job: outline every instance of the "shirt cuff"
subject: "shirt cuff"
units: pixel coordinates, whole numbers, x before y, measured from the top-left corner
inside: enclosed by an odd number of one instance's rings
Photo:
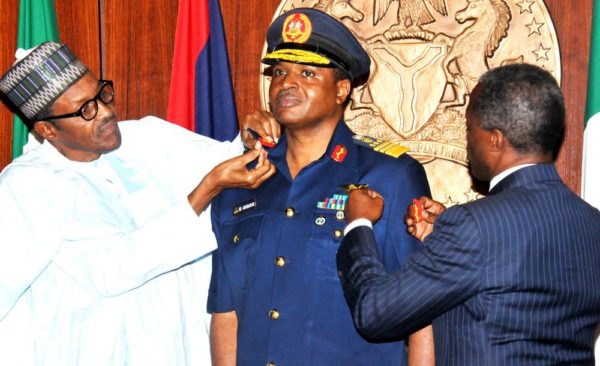
[[[347,225],[344,230],[344,236],[353,229],[359,226],[366,226],[372,229],[373,228],[372,224],[369,219],[364,218],[360,218],[354,220]]]

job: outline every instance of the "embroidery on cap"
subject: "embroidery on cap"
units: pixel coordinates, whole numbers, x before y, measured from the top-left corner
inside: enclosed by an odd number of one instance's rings
[[[246,211],[256,209],[256,199],[252,199],[252,200],[247,201],[237,204],[233,207],[233,216],[236,216]]]
[[[296,13],[287,17],[283,23],[282,36],[284,42],[305,43],[309,39],[312,32],[312,24],[309,18],[305,14],[301,13]]]

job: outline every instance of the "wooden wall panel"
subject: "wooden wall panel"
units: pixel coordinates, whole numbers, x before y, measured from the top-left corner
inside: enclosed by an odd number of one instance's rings
[[[579,193],[581,188],[581,173],[584,117],[587,91],[587,74],[588,70],[592,4],[592,0],[545,0],[556,29],[561,52],[562,74],[561,88],[565,97],[567,128],[564,142],[556,165],[561,176],[567,185],[575,192]]]
[[[100,48],[98,47],[100,38],[99,31],[99,9],[97,0],[55,0],[60,39],[63,43],[67,44],[76,55],[98,76],[100,75]]]
[[[120,119],[136,119],[148,115],[154,115],[162,118],[166,116],[178,2],[171,0],[155,0],[143,2],[136,1],[100,0],[102,14],[101,19],[102,73],[103,77],[114,80],[116,95],[116,111]]]
[[[276,0],[249,0],[242,2],[238,0],[220,0],[230,59],[232,76],[236,98],[238,116],[241,120],[247,115],[260,107],[259,73],[263,46],[266,36],[266,32],[280,1]]]
[[[16,47],[19,0],[1,0],[0,15],[0,76],[11,66],[14,61],[14,51]],[[12,160],[12,149],[13,115],[4,103],[0,103],[0,170]],[[5,98],[2,94],[1,98]]]

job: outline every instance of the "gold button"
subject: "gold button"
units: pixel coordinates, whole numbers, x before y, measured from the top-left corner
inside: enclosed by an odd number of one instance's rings
[[[267,366],[275,366],[277,365],[273,362],[269,362],[268,361]]]
[[[284,257],[282,256],[277,256],[275,259],[275,264],[279,267],[284,267],[286,265],[286,261]]]
[[[340,238],[343,234],[343,231],[340,229],[335,229],[334,231],[334,235],[336,238]]]
[[[269,316],[272,320],[276,320],[280,317],[280,313],[275,309],[273,309],[269,311]]]
[[[241,239],[239,235],[237,234],[235,234],[233,238],[233,242],[234,244],[238,244],[239,243]]]
[[[293,217],[295,213],[295,212],[294,208],[290,207],[289,207],[285,209],[285,216],[288,217]]]

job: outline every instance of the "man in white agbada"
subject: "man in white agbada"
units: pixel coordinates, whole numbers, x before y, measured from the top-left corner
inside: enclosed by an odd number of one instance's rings
[[[210,272],[210,252],[217,247],[210,226],[209,202],[225,187],[257,187],[275,171],[262,149],[255,149],[239,157],[241,142],[222,143],[200,136],[154,117],[118,123],[112,105],[114,93],[112,82],[99,80],[64,45],[45,42],[12,66],[0,80],[0,88],[8,98],[27,118],[44,141],[10,164],[0,176],[0,365],[208,365],[210,361],[207,332],[206,298]],[[258,158],[258,164],[250,171],[245,165]]]

